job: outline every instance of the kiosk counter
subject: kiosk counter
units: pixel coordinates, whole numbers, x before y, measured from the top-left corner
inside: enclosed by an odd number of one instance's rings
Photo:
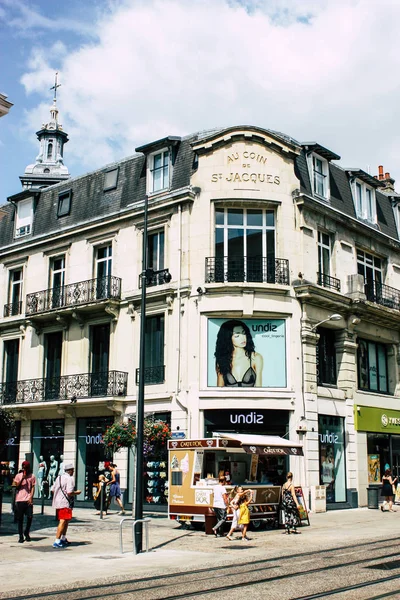
[[[235,485],[241,485],[245,490],[250,489],[253,493],[253,501],[249,506],[251,521],[255,528],[267,523],[278,526],[279,508],[281,497],[281,481],[268,481],[268,473],[265,469],[266,457],[281,457],[283,483],[286,467],[286,457],[291,454],[302,456],[302,445],[277,437],[228,434],[217,434],[221,437],[197,439],[168,440],[169,460],[169,495],[168,504],[169,518],[182,522],[191,522],[193,526],[201,528],[205,525],[206,533],[212,533],[211,529],[215,522],[215,517],[212,509],[213,503],[213,490],[220,476],[224,475],[230,483],[226,486],[228,495]]]

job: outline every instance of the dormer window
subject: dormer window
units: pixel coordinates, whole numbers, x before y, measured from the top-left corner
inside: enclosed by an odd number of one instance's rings
[[[169,188],[170,170],[170,161],[169,152],[166,150],[163,151],[150,156],[151,165],[150,169],[151,175],[151,192],[157,192]]]
[[[16,226],[15,237],[17,238],[22,237],[31,233],[32,224],[33,220],[33,198],[28,198],[28,199],[19,201],[17,207],[16,222]]]
[[[104,186],[103,190],[108,191],[116,188],[117,187],[119,171],[119,167],[115,167],[117,168],[112,168],[107,170],[104,175]]]
[[[376,209],[375,190],[362,181],[357,179],[353,182],[353,195],[357,217],[372,223],[376,223]]]
[[[329,171],[328,166],[328,162],[324,159],[314,154],[312,158],[313,174],[313,188],[314,194],[320,197],[324,198],[328,198],[328,175]]]

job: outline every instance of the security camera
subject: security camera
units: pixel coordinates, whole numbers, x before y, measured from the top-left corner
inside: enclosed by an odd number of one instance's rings
[[[200,296],[204,294],[205,294],[205,289],[200,286],[199,286],[196,291],[197,291],[198,295]]]

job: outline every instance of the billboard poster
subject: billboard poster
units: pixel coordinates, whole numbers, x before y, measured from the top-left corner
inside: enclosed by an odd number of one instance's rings
[[[274,388],[287,386],[286,361],[286,332],[284,319],[231,319],[209,318],[208,323],[208,375],[207,386],[212,387],[245,387]]]

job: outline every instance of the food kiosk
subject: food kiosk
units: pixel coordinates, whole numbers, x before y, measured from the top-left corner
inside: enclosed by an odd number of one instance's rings
[[[256,528],[268,522],[277,527],[279,519],[279,508],[281,493],[281,487],[288,469],[288,456],[303,456],[302,445],[276,436],[215,433],[213,438],[173,440],[168,441],[169,459],[169,518],[182,522],[191,522],[196,528],[205,524],[206,533],[212,533],[211,529],[215,522],[215,517],[212,510],[213,502],[213,489],[222,474],[228,481],[227,489],[228,494],[235,485],[241,485],[246,489],[251,489],[253,493],[253,501],[249,506],[251,521]],[[268,462],[265,457],[280,457],[279,464],[282,468],[275,472],[266,472],[265,467]]]

